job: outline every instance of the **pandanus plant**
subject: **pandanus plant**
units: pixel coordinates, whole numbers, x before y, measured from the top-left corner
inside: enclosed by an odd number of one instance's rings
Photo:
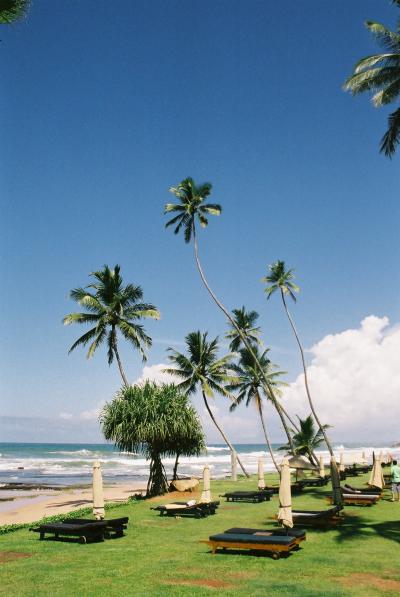
[[[193,179],[189,177],[181,182],[178,186],[170,188],[170,192],[177,198],[179,202],[165,204],[165,214],[176,213],[174,217],[166,223],[166,227],[174,226],[174,233],[177,234],[183,229],[185,243],[193,242],[196,265],[203,283],[214,302],[227,318],[231,325],[235,329],[254,360],[260,372],[271,399],[279,413],[279,404],[267,377],[266,377],[249,340],[236,322],[234,316],[221,302],[211,288],[205,276],[199,257],[196,222],[203,228],[208,226],[208,215],[220,215],[222,211],[220,204],[204,202],[211,194],[212,187],[211,183],[207,182],[197,186]],[[288,427],[283,417],[282,422],[286,435],[291,436]]]

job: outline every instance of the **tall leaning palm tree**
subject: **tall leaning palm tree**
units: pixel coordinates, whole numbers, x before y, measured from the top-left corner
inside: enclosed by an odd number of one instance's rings
[[[236,393],[236,401],[231,405],[230,410],[234,411],[241,402],[246,401],[246,406],[254,404],[259,415],[266,443],[276,470],[279,472],[279,467],[275,459],[272,447],[268,435],[264,413],[264,406],[262,396],[269,398],[268,391],[265,393],[265,383],[255,362],[252,356],[246,348],[242,348],[239,354],[239,362],[231,365],[231,368],[236,378],[233,382],[227,385],[227,390]],[[269,379],[270,386],[274,388],[275,395],[279,395],[280,391],[278,386],[283,384],[277,379],[284,373],[275,369],[277,367],[269,360],[268,356],[269,348],[260,353],[258,348],[254,346],[254,352],[256,353],[258,361],[263,368],[265,376]]]
[[[293,281],[294,278],[293,269],[286,270],[284,261],[279,260],[269,267],[269,274],[261,280],[269,285],[265,290],[268,301],[275,292],[279,292],[281,297],[282,303],[299,348],[303,367],[305,387],[308,400],[312,413],[323,436],[331,456],[334,456],[332,447],[326,432],[326,426],[322,425],[315,409],[311,395],[308,379],[307,370],[303,348],[295,325],[288,308],[285,296],[289,296],[296,303],[296,297],[295,293],[301,290]]]
[[[10,24],[24,17],[29,7],[30,0],[0,0],[0,24]]]
[[[108,349],[108,360],[109,366],[116,359],[124,385],[129,386],[123,367],[118,349],[118,343],[117,330],[137,350],[141,353],[142,359],[146,360],[145,350],[151,346],[152,340],[145,332],[143,326],[137,322],[145,318],[159,319],[160,314],[154,305],[142,302],[143,294],[141,287],[130,284],[124,286],[120,271],[120,266],[116,265],[112,270],[106,264],[103,269],[89,274],[95,281],[84,288],[79,287],[70,291],[70,297],[86,310],[86,312],[72,313],[63,318],[64,325],[77,324],[89,324],[94,326],[74,342],[69,351],[70,354],[79,345],[85,346],[90,343],[86,358],[91,358],[99,346],[106,342]]]
[[[366,20],[365,26],[371,31],[379,45],[383,48],[384,52],[362,58],[354,67],[353,73],[345,82],[343,88],[354,95],[366,92],[372,93],[372,101],[375,107],[381,107],[399,100],[400,96],[400,21],[397,25],[396,30],[392,31],[380,23]],[[388,116],[388,128],[381,140],[380,151],[384,153],[387,157],[392,158],[400,141],[400,106]],[[400,7],[400,0],[394,0],[393,3]]]
[[[164,213],[177,213],[174,217],[166,223],[165,227],[174,226],[174,233],[178,234],[183,228],[185,242],[189,244],[193,240],[196,265],[203,283],[212,299],[227,318],[232,327],[237,331],[243,343],[255,360],[276,409],[279,410],[279,405],[268,379],[264,374],[263,370],[253,350],[252,345],[230,312],[217,297],[211,288],[206,278],[200,262],[196,228],[198,222],[204,229],[208,224],[208,215],[220,215],[223,208],[218,204],[204,202],[210,196],[212,188],[211,183],[207,182],[197,186],[192,178],[188,177],[181,182],[177,187],[171,187],[170,191],[180,202],[166,204]],[[285,421],[282,421],[287,435],[291,435]]]
[[[190,332],[186,337],[187,355],[181,353],[171,348],[167,349],[171,352],[169,359],[174,366],[164,371],[181,379],[177,385],[178,389],[182,389],[188,396],[192,395],[200,389],[206,409],[211,419],[231,451],[235,450],[216,418],[208,402],[208,398],[213,398],[215,393],[231,399],[233,398],[224,386],[233,380],[228,372],[233,354],[229,354],[221,358],[217,358],[218,350],[218,337],[208,342],[207,333]],[[236,457],[245,475],[249,476],[239,457]]]
[[[232,312],[235,322],[250,343],[256,345],[261,343],[260,338],[260,328],[255,325],[260,315],[255,311],[247,311],[243,305],[240,309],[233,309]],[[232,352],[237,352],[243,345],[242,337],[237,330],[237,328],[231,325],[229,330],[226,335],[226,338],[231,341],[229,347]]]

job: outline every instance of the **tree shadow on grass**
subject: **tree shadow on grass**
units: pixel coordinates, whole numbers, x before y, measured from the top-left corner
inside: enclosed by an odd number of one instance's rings
[[[341,543],[342,542],[362,538],[369,538],[375,535],[395,542],[400,543],[400,520],[370,523],[366,519],[362,520],[355,518],[345,517],[342,523],[336,527],[337,534],[336,541]]]

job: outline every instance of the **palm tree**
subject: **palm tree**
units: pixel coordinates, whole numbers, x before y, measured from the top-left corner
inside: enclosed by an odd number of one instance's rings
[[[299,418],[300,430],[292,436],[295,446],[296,453],[300,455],[306,455],[312,464],[318,466],[318,462],[315,456],[315,450],[325,441],[321,429],[316,430],[315,427],[312,415],[311,414],[304,419]],[[330,425],[324,425],[324,430],[328,429]],[[287,449],[287,446],[283,446],[282,449]]]
[[[238,363],[230,366],[236,378],[233,382],[227,385],[226,389],[231,392],[237,392],[236,398],[236,402],[231,405],[230,410],[234,411],[241,402],[246,400],[246,407],[253,403],[255,405],[260,418],[265,438],[272,460],[277,471],[280,470],[275,459],[267,431],[263,408],[262,391],[268,399],[268,389],[266,392],[264,380],[252,356],[246,348],[240,350],[240,358]],[[275,395],[279,395],[280,391],[278,386],[284,384],[276,379],[284,373],[276,370],[276,366],[272,364],[267,355],[270,349],[265,349],[261,354],[254,345],[253,349],[257,356],[257,359],[263,368],[265,376],[269,379],[270,386],[274,388]]]
[[[242,338],[243,335],[251,346],[262,343],[259,337],[261,331],[260,327],[254,327],[259,315],[256,311],[251,311],[247,312],[244,306],[240,309],[235,309],[232,311],[235,323],[237,327],[232,326],[226,335],[227,339],[231,339],[230,348],[234,353],[244,344]],[[280,418],[289,442],[291,445],[291,436],[283,417],[285,416],[295,429],[299,430],[280,402],[276,398],[275,406]],[[253,348],[256,358],[255,362],[257,367],[258,354],[257,353],[257,345]],[[263,370],[264,368],[263,363],[259,362]]]
[[[222,210],[220,204],[204,203],[204,200],[211,194],[212,184],[207,182],[197,186],[192,178],[188,177],[181,182],[177,187],[171,187],[170,192],[175,195],[180,202],[176,204],[170,203],[166,204],[164,213],[178,212],[179,213],[166,223],[165,227],[175,226],[174,233],[178,234],[183,227],[185,243],[189,243],[193,238],[196,265],[203,283],[212,299],[227,318],[232,327],[236,330],[244,345],[252,355],[262,375],[272,401],[276,409],[279,410],[279,405],[276,399],[272,388],[267,377],[265,377],[262,367],[258,362],[251,343],[239,326],[234,317],[220,301],[212,290],[205,276],[199,259],[198,244],[196,232],[196,222],[198,221],[202,227],[207,227],[208,223],[207,215],[220,215]],[[283,425],[287,436],[291,436],[289,430],[283,417]]]
[[[228,372],[233,354],[229,354],[221,358],[217,358],[218,348],[218,337],[211,341],[207,340],[208,333],[190,332],[186,337],[187,356],[171,348],[167,349],[173,353],[168,357],[175,367],[163,370],[183,380],[177,386],[188,395],[192,395],[200,388],[205,406],[209,415],[217,429],[232,452],[234,448],[222,428],[217,421],[209,405],[208,398],[213,398],[215,393],[232,399],[230,393],[226,390],[225,385],[233,380]],[[245,475],[249,477],[239,457],[236,457]]]
[[[9,24],[16,21],[25,16],[30,4],[30,0],[1,0],[0,5],[0,24]]]
[[[145,332],[143,326],[136,322],[144,318],[159,319],[160,314],[154,305],[142,302],[143,294],[141,287],[130,284],[123,286],[123,280],[120,274],[120,266],[116,265],[112,270],[106,264],[103,269],[90,274],[96,281],[83,288],[79,287],[70,291],[70,297],[87,310],[88,312],[72,313],[63,318],[64,325],[77,324],[94,324],[94,326],[79,338],[70,348],[69,354],[79,345],[85,346],[90,343],[87,358],[91,358],[99,346],[105,341],[108,348],[108,362],[110,366],[115,356],[123,382],[127,386],[128,382],[123,369],[118,349],[117,329],[136,350],[141,353],[142,359],[146,360],[145,349],[151,346],[152,340]],[[93,289],[92,293],[87,289]]]
[[[187,455],[200,455],[205,449],[204,435],[199,418],[195,409],[188,402],[187,397],[178,390],[174,384],[164,384],[158,387],[155,383],[147,381],[143,386],[124,386],[117,394],[112,402],[106,404],[100,416],[103,434],[107,440],[112,440],[121,451],[142,452],[150,461],[150,473],[147,486],[147,496],[161,495],[166,492],[168,487],[166,475],[161,458],[179,453]]]
[[[229,348],[232,352],[236,352],[241,348],[243,343],[242,338],[237,329],[239,327],[242,333],[251,344],[260,344],[260,327],[256,327],[255,324],[259,316],[259,314],[255,311],[247,311],[244,306],[239,309],[233,309],[232,313],[237,327],[230,325],[231,329],[227,332],[226,337],[230,342]]]
[[[363,58],[355,65],[353,73],[344,83],[344,89],[355,95],[366,92],[372,92],[372,101],[375,107],[380,107],[390,104],[399,99],[400,95],[400,23],[398,23],[396,30],[392,31],[380,23],[366,20],[365,26],[371,31],[379,45],[384,49],[384,53],[371,55]],[[381,141],[380,149],[387,157],[392,158],[400,141],[400,108],[398,108],[388,116],[388,128]],[[393,3],[400,7],[400,0],[394,0]]]
[[[265,290],[268,301],[275,292],[279,291],[281,296],[282,302],[287,316],[294,334],[300,351],[304,375],[305,386],[308,399],[312,413],[324,438],[324,439],[332,457],[334,455],[333,450],[325,431],[326,426],[322,425],[317,414],[312,400],[308,382],[307,369],[305,361],[304,352],[300,339],[293,320],[288,309],[285,296],[290,296],[293,301],[296,302],[295,292],[299,292],[300,288],[293,282],[294,276],[293,269],[286,270],[284,261],[278,261],[269,267],[269,274],[261,280],[270,285]]]

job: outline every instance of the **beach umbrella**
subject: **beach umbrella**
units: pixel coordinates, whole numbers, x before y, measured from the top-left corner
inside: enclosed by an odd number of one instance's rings
[[[291,481],[289,463],[288,459],[285,457],[282,462],[281,467],[280,474],[279,497],[279,509],[277,518],[285,528],[293,528],[291,497]]]
[[[258,460],[258,489],[261,490],[265,488],[264,469],[264,464],[262,456],[260,456]]]
[[[375,458],[373,467],[368,483],[371,487],[372,486],[382,489],[384,485],[383,475],[382,470],[380,458],[378,457],[379,458]]]
[[[104,519],[105,513],[104,504],[103,489],[103,485],[101,469],[100,463],[97,459],[93,465],[93,514],[97,520]]]
[[[341,472],[345,472],[344,454],[342,451],[340,455],[340,460],[339,471]]]
[[[330,467],[331,474],[332,492],[333,503],[337,506],[342,507],[343,503],[340,482],[339,473],[336,462],[335,458],[332,457]]]
[[[210,470],[208,465],[206,465],[203,470],[203,489],[200,500],[203,503],[207,503],[211,502],[211,493],[210,474]]]
[[[305,458],[302,456],[296,455],[291,457],[288,461],[289,467],[292,468],[300,470],[308,470],[317,471],[318,469],[319,468],[312,464]]]
[[[319,459],[319,474],[321,478],[325,477],[325,470],[323,456],[321,455]]]

